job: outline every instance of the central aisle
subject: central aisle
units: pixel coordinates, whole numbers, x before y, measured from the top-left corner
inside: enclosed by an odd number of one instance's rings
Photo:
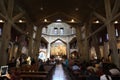
[[[68,74],[66,74],[68,73],[64,71],[62,65],[61,64],[57,64],[54,72],[52,78],[52,80],[71,80]]]

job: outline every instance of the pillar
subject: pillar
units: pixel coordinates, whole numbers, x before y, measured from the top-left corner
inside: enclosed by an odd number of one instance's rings
[[[33,55],[33,25],[32,24],[28,22],[27,24],[28,32],[29,39],[28,50],[28,55],[32,57]]]
[[[5,23],[4,23],[2,37],[2,42],[0,50],[0,59],[1,63],[0,61],[0,67],[2,65],[6,65],[8,61],[8,52],[7,51],[9,50],[7,50],[9,42],[11,38],[11,26],[12,26],[10,22],[12,19],[13,10],[14,4],[14,0],[8,1],[7,7],[8,6],[7,8],[6,8],[4,0],[1,0],[1,4],[0,4],[2,11],[2,13],[6,16],[4,17],[8,16]]]
[[[0,65],[6,65],[8,61],[8,55],[9,55],[7,51],[9,50],[7,50],[8,48],[9,43],[11,36],[11,24],[9,22],[5,22],[3,28],[2,39],[2,43],[0,51],[0,62],[1,60]]]
[[[68,42],[67,44],[66,48],[67,56],[68,60],[70,57],[70,46]]]
[[[101,59],[101,55],[99,45],[98,40],[96,35],[95,34],[92,38],[92,44],[95,48],[96,53],[97,57],[97,59]]]
[[[37,32],[35,37],[34,46],[33,52],[35,60],[36,58],[37,60],[37,58],[39,51],[41,39],[42,27],[43,26],[39,26],[37,29]]]
[[[85,39],[84,42],[84,58],[86,62],[87,60],[87,63],[90,59],[89,58],[89,40]]]
[[[109,22],[112,18],[113,17],[112,14],[110,2],[110,0],[104,0],[105,4],[105,8],[107,21],[106,23],[107,29],[109,40],[109,48],[110,48],[112,52],[111,53],[111,58],[113,63],[117,65],[117,67],[119,67],[120,69],[120,65],[119,58],[117,48],[117,40],[115,34],[115,27],[113,22],[110,22],[109,24]]]
[[[109,53],[108,44],[107,42],[104,42],[104,44],[103,48],[104,46],[103,51],[103,56],[106,62],[107,60],[108,62],[108,57]]]
[[[78,47],[78,51],[80,59],[83,60],[83,45],[81,33],[81,29],[80,26],[76,25],[75,24],[76,31],[76,35]]]

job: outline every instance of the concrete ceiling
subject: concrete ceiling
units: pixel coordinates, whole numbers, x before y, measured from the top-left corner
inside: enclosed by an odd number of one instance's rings
[[[86,22],[84,21],[88,20],[89,16],[90,16],[91,12],[96,11],[104,16],[105,16],[104,0],[17,0],[16,3],[21,7],[26,10],[27,14],[29,15],[33,22],[39,22],[45,18],[46,18],[51,21],[51,22],[57,20],[55,19],[60,19],[64,21],[68,21],[72,19],[72,18],[79,22],[79,21],[82,22]],[[111,0],[112,5],[114,4],[114,0]]]

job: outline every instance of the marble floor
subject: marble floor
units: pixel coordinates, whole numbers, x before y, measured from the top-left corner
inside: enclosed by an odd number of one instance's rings
[[[71,79],[68,74],[69,73],[65,72],[61,64],[57,64],[54,72],[52,76],[52,79],[50,80],[71,80]]]

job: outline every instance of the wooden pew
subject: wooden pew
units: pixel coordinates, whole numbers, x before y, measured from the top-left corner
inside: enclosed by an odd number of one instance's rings
[[[53,71],[55,67],[55,65],[44,65],[45,71],[38,71],[39,67],[39,63],[34,63],[36,64],[29,66],[31,65],[24,65],[18,68],[12,68],[11,67],[10,72],[13,72],[18,71],[20,74],[16,76],[20,77],[18,78],[23,80],[27,79],[30,80],[28,79],[33,79],[33,80],[37,79],[46,80],[51,77]]]
[[[47,75],[43,75],[39,74],[35,75],[37,74],[24,74],[20,75],[20,80],[24,80],[28,79],[33,80],[37,79],[40,80],[38,79],[43,80],[47,80]]]
[[[26,70],[21,71],[20,75],[20,79],[26,80],[24,79],[29,79],[36,80],[34,79],[46,80],[50,79],[51,75],[53,71],[54,65],[44,65],[45,71],[36,71],[35,69],[35,71],[30,69],[29,67],[30,70],[26,69],[28,71],[24,71]],[[32,66],[32,68],[33,70],[33,67],[37,67],[36,66]]]

